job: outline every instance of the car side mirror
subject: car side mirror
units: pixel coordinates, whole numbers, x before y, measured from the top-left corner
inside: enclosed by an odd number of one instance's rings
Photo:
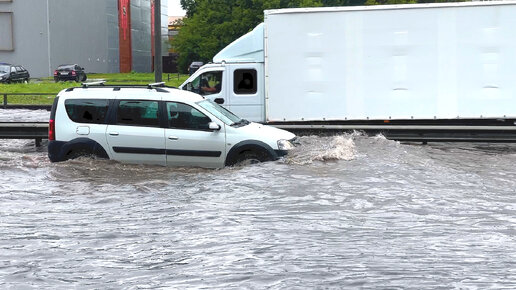
[[[214,122],[210,122],[208,125],[209,129],[212,130],[217,131],[221,129],[220,125],[218,125],[218,124]]]
[[[191,83],[187,83],[185,87],[183,87],[183,90],[192,91],[192,84]]]

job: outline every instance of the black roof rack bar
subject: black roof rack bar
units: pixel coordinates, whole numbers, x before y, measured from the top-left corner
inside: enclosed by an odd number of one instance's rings
[[[159,88],[170,88],[177,89],[176,87],[172,86],[166,86],[164,82],[148,84],[149,85],[139,84],[110,84],[106,85],[105,82],[107,81],[100,81],[96,82],[83,83],[81,88],[87,88],[91,87],[104,88],[141,88],[154,89],[161,92],[168,92],[165,90]],[[72,88],[68,88],[72,90],[74,89]]]

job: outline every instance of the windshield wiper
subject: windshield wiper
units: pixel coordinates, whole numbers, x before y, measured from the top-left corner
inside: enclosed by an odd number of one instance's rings
[[[245,126],[251,123],[248,120],[244,119],[240,119],[240,120],[230,125],[233,127],[240,127]]]

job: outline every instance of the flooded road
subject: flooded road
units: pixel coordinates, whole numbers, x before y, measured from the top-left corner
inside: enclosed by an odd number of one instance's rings
[[[368,137],[355,134],[326,137],[304,136],[299,147],[284,160],[242,167],[214,170],[128,165],[110,161],[82,159],[53,164],[48,161],[45,148],[36,149],[32,140],[0,140],[0,288],[43,289],[95,288],[152,289],[158,288],[263,289],[319,289],[323,288],[370,289],[516,289],[516,145],[431,143],[425,146],[418,144],[403,144],[380,137]],[[32,113],[33,120],[22,111],[12,111],[11,115],[23,117],[27,121],[45,121],[47,112]]]

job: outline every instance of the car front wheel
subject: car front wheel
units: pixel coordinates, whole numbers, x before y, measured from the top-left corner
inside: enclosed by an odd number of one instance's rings
[[[271,161],[273,159],[266,152],[262,151],[252,150],[248,150],[250,151],[245,151],[240,153],[235,159],[232,163],[232,165],[237,165],[235,166],[244,165],[255,164],[267,161]]]

